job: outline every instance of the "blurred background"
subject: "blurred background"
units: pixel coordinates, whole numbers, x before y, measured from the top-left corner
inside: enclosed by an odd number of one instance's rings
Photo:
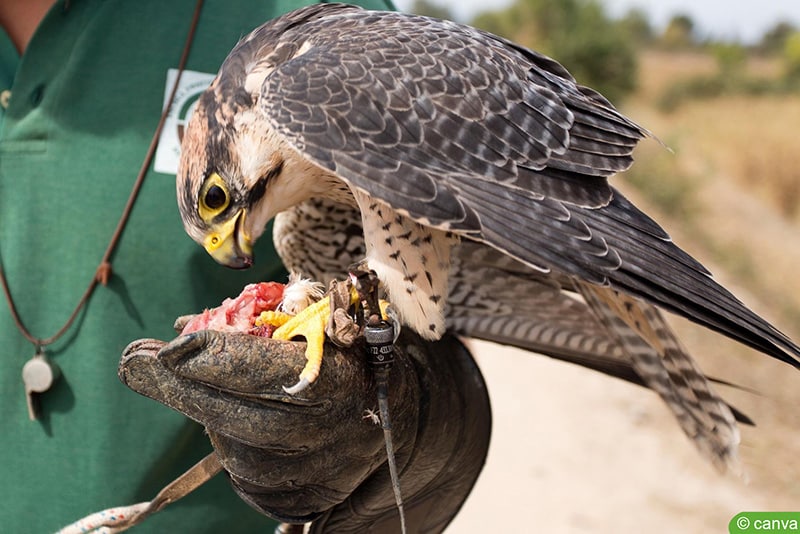
[[[800,340],[800,4],[795,0],[660,0],[515,0],[396,0],[399,9],[464,22],[501,35],[553,57],[566,66],[581,83],[599,90],[627,115],[651,131],[662,143],[648,139],[637,148],[633,169],[612,181],[668,230],[676,242],[708,266],[720,282],[796,341]],[[583,369],[487,343],[472,343],[489,385],[495,422],[489,460],[480,482],[449,532],[726,532],[729,519],[742,510],[800,510],[800,372],[672,316],[678,334],[709,375],[738,384],[744,389],[718,386],[721,395],[756,421],[757,427],[742,427],[741,459],[747,476],[721,475],[703,461],[654,394]]]

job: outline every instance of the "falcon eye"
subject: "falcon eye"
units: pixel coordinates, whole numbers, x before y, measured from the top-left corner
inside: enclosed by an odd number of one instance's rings
[[[227,195],[223,189],[217,185],[213,185],[208,190],[205,195],[204,201],[206,206],[210,209],[217,210],[223,207],[227,202]]]
[[[217,173],[211,173],[204,183],[200,191],[199,214],[204,221],[209,222],[225,210],[230,205],[230,196],[226,185],[221,176]]]

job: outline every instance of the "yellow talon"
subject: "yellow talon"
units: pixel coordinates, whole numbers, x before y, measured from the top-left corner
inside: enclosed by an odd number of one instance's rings
[[[325,329],[331,313],[330,306],[330,299],[325,298],[309,306],[293,317],[279,312],[273,312],[278,320],[283,320],[284,315],[288,319],[272,333],[272,339],[289,340],[298,336],[304,337],[307,343],[305,354],[307,362],[299,377],[300,381],[290,388],[284,388],[288,393],[293,394],[299,392],[317,379],[321,366],[325,336]]]

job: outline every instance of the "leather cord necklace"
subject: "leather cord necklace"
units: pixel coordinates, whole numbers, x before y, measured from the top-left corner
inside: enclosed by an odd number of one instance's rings
[[[203,4],[203,0],[197,0],[189,30],[179,63],[177,75],[140,169],[118,223],[99,265],[87,288],[63,326],[51,336],[46,338],[39,338],[33,335],[23,323],[15,304],[0,260],[0,283],[16,327],[25,338],[35,346],[35,354],[23,367],[22,373],[30,420],[38,419],[38,395],[47,391],[60,376],[60,371],[56,365],[47,358],[44,348],[60,339],[70,328],[82,309],[88,301],[98,283],[106,286],[112,273],[111,261],[138,196],[156,149],[160,135],[173,102],[187,61]]]

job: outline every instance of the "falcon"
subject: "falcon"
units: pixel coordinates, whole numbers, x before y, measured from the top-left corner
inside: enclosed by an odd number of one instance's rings
[[[452,22],[393,12],[370,11],[342,4],[322,4],[303,8],[266,23],[241,40],[225,60],[215,80],[199,100],[184,137],[177,181],[178,203],[186,232],[221,264],[240,269],[253,264],[252,246],[277,214],[274,239],[287,267],[308,273],[345,273],[351,254],[331,245],[325,258],[313,253],[323,236],[302,234],[311,226],[346,212],[343,233],[356,231],[363,242],[363,258],[378,277],[401,322],[428,339],[438,339],[450,324],[464,333],[537,349],[523,338],[526,328],[495,330],[492,314],[473,320],[452,310],[465,279],[473,296],[501,287],[511,309],[528,309],[530,280],[547,279],[546,287],[573,295],[605,331],[616,329],[615,347],[630,354],[638,350],[619,331],[644,340],[650,358],[666,358],[674,343],[667,343],[657,307],[683,316],[799,368],[800,348],[716,282],[702,265],[673,243],[666,232],[610,185],[608,178],[631,167],[633,147],[650,133],[619,113],[602,95],[580,84],[556,61],[491,34]],[[319,339],[315,308],[276,337]],[[297,386],[303,387],[317,378],[322,344],[309,342],[308,361]],[[551,351],[569,354],[571,349],[550,344]],[[483,271],[499,278],[475,279]],[[668,367],[664,360],[654,364],[662,371]]]

